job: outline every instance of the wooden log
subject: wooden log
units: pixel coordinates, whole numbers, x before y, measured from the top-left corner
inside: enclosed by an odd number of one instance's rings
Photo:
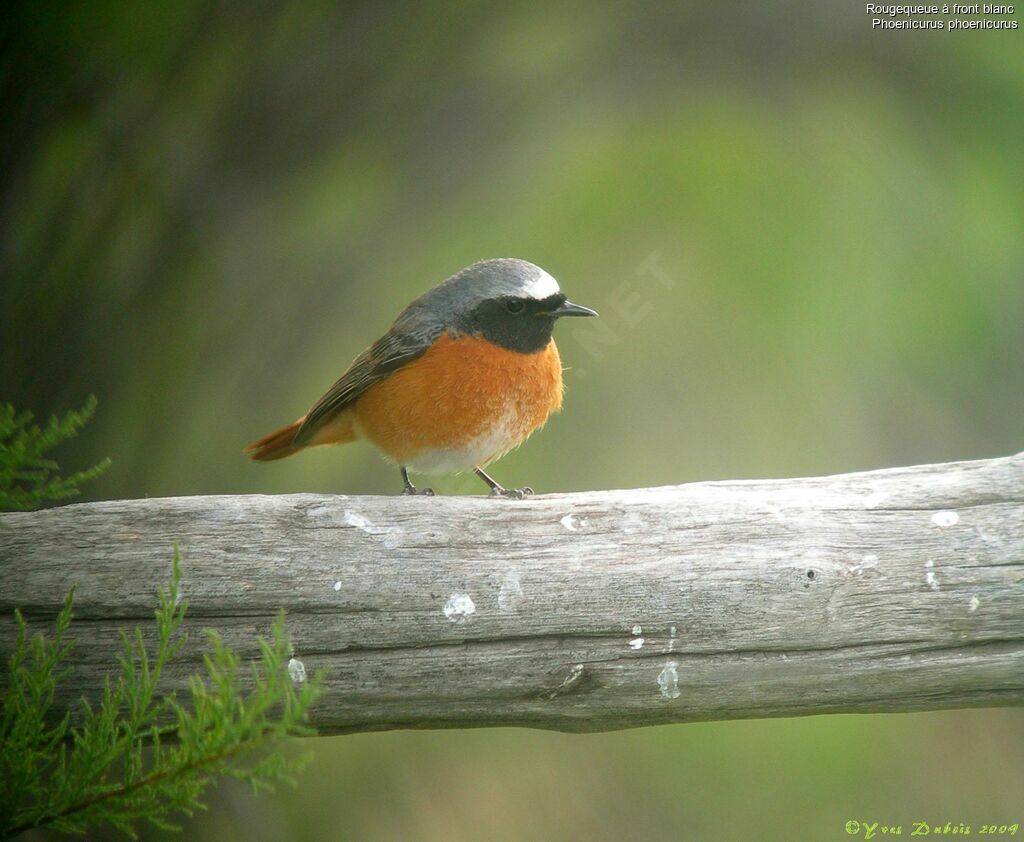
[[[75,671],[57,704],[71,706],[80,695],[95,696],[118,648],[118,631],[151,624],[157,588],[169,578],[172,544],[181,547],[191,640],[187,653],[169,674],[173,685],[198,666],[205,627],[213,627],[241,654],[254,659],[256,635],[267,634],[278,608],[286,609],[296,657],[307,672],[327,666],[326,694],[314,709],[314,723],[323,734],[385,729],[511,725],[582,731],[700,720],[848,712],[885,712],[1024,704],[1024,454],[1008,458],[894,469],[820,478],[702,483],[673,487],[538,496],[524,501],[472,497],[220,496],[99,502],[0,517],[0,652],[9,653],[16,605],[38,627],[50,625],[70,585],[77,584]]]

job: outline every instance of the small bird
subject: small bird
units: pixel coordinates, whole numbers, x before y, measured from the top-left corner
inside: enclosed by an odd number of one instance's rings
[[[484,471],[485,467],[524,441],[563,405],[562,365],[552,334],[557,319],[567,316],[597,316],[595,311],[568,301],[554,278],[541,268],[524,260],[506,258],[478,261],[414,300],[398,317],[386,334],[357,356],[342,377],[300,419],[246,446],[245,451],[253,461],[268,461],[286,457],[308,447],[367,439],[400,468],[405,494],[433,494],[432,488],[415,489],[408,471],[429,474],[457,473],[471,469],[490,487],[490,495],[520,498],[533,493],[531,488],[506,489]]]

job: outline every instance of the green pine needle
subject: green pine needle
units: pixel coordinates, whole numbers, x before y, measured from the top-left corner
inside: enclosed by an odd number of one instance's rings
[[[321,674],[296,685],[288,674],[289,645],[281,613],[274,624],[270,640],[259,640],[260,661],[245,674],[239,657],[211,630],[204,672],[190,676],[186,701],[163,689],[163,669],[187,644],[181,629],[187,606],[181,598],[179,556],[175,547],[170,583],[158,593],[155,652],[147,648],[141,628],[123,635],[113,677],[108,676],[102,697],[91,704],[83,698],[75,726],[69,713],[55,722],[51,712],[75,642],[68,636],[75,588],[68,593],[51,636],[28,635],[25,619],[15,610],[18,633],[4,680],[0,712],[0,837],[6,838],[37,826],[78,834],[105,824],[135,838],[135,827],[143,820],[161,829],[178,829],[175,818],[203,809],[202,792],[219,775],[246,780],[256,791],[293,778],[306,757],[278,750],[285,741],[313,733],[306,723],[308,708],[320,694]],[[31,413],[17,413],[9,404],[0,404],[0,510],[24,510],[77,494],[79,485],[103,472],[110,460],[64,478],[58,475],[58,465],[45,455],[84,426],[95,411],[96,399],[91,397],[81,411],[50,419],[44,428],[32,424]]]
[[[269,640],[260,639],[260,661],[246,672],[240,659],[212,630],[207,632],[209,647],[202,674],[191,675],[186,702],[160,688],[163,670],[187,642],[180,629],[187,609],[179,590],[181,575],[178,552],[174,551],[170,583],[160,591],[156,619],[156,652],[147,651],[141,629],[123,637],[116,678],[107,681],[103,697],[93,707],[83,699],[78,723],[72,726],[67,715],[55,723],[49,714],[74,643],[69,637],[74,589],[68,594],[51,637],[38,634],[29,639],[23,617],[15,611],[18,634],[8,673],[0,723],[0,836],[7,837],[34,827],[49,826],[67,833],[84,833],[87,828],[108,824],[135,839],[135,828],[142,820],[162,829],[178,829],[174,818],[204,809],[201,793],[218,776],[225,775],[249,782],[254,791],[292,780],[307,758],[279,750],[286,741],[314,733],[307,723],[308,708],[321,693],[322,673],[296,684],[287,671],[291,646],[285,633],[283,613],[278,615]]]
[[[92,395],[80,411],[70,411],[62,419],[54,415],[43,428],[32,423],[33,415],[29,412],[17,413],[12,405],[0,402],[0,510],[27,510],[38,508],[43,502],[66,499],[77,495],[81,484],[98,476],[110,465],[109,459],[105,459],[97,465],[66,477],[59,476],[57,463],[45,456],[62,442],[75,436],[90,419],[95,411],[97,401]]]

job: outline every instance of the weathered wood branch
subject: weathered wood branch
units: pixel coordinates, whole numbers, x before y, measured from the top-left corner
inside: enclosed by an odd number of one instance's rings
[[[96,693],[117,647],[118,631],[152,621],[156,590],[169,576],[172,543],[181,545],[193,648],[174,670],[175,681],[196,668],[203,627],[215,627],[236,650],[255,658],[255,636],[267,633],[277,609],[286,608],[297,659],[309,670],[328,666],[327,692],[315,711],[315,724],[325,733],[408,727],[514,725],[573,730],[596,730],[681,721],[853,711],[899,711],[1024,703],[1024,458],[1016,457],[807,479],[703,483],[677,487],[544,496],[521,502],[467,497],[226,496],[102,502],[0,517],[0,650],[10,651],[15,605],[36,623],[50,623],[71,583],[76,583],[76,672],[61,705]]]

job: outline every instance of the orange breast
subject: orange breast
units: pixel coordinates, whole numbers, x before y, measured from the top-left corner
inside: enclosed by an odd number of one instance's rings
[[[553,339],[540,353],[524,354],[506,350],[480,338],[468,336],[453,338],[445,332],[424,355],[366,391],[354,404],[356,427],[386,455],[400,464],[415,466],[418,460],[428,473],[432,464],[438,471],[463,470],[484,465],[521,443],[561,407],[563,386],[560,359]],[[454,467],[456,461],[472,462]]]

